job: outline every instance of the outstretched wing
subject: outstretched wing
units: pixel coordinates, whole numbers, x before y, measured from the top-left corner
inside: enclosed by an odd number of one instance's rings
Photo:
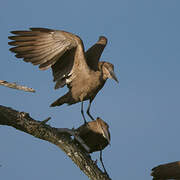
[[[107,43],[107,38],[103,36],[100,36],[98,41],[90,48],[85,52],[86,59],[88,66],[92,69],[96,71],[98,68],[98,63],[101,55]]]
[[[84,54],[84,47],[82,42],[80,38],[73,34],[63,31],[44,28],[30,28],[30,31],[11,31],[16,36],[11,36],[8,38],[14,41],[9,42],[9,45],[16,46],[9,50],[15,53],[17,58],[22,58],[26,62],[30,62],[34,65],[38,65],[41,70],[49,69],[47,68],[52,67],[53,75],[56,82],[56,89],[63,86],[72,81],[76,76],[76,72],[81,72],[82,68],[85,73],[89,69],[86,62]]]

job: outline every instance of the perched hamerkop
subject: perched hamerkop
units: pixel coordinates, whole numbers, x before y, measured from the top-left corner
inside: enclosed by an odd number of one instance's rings
[[[30,28],[30,30],[24,31],[12,31],[11,33],[16,36],[10,36],[9,39],[14,40],[8,44],[16,47],[11,48],[10,50],[15,53],[17,58],[22,58],[26,62],[30,62],[34,65],[39,65],[40,70],[45,70],[51,67],[55,83],[56,81],[55,89],[61,88],[67,85],[69,91],[65,95],[61,97],[51,104],[51,106],[59,106],[65,103],[71,105],[81,101],[81,111],[84,121],[86,122],[83,110],[83,101],[89,100],[89,105],[87,109],[87,113],[93,121],[94,119],[90,113],[91,104],[96,95],[103,86],[108,78],[111,78],[118,82],[114,72],[114,68],[113,64],[103,61],[99,62],[100,57],[107,43],[107,38],[103,36],[100,36],[98,41],[90,48],[85,52],[84,47],[82,40],[78,36],[71,33],[59,30],[55,30],[44,28]]]
[[[100,161],[104,170],[104,171],[107,175],[107,172],[104,165],[102,158],[102,151],[106,146],[110,144],[110,136],[109,125],[104,121],[100,118],[98,117],[96,120],[89,122],[81,126],[77,129],[76,130],[77,135],[83,140],[86,145],[90,148],[89,153],[96,152],[96,151],[100,151]]]
[[[88,123],[81,126],[76,130],[78,136],[82,138],[85,143],[90,149],[89,153],[95,152],[98,151],[102,151],[109,143],[110,145],[110,138],[109,125],[100,118],[98,117],[96,120],[89,122]]]

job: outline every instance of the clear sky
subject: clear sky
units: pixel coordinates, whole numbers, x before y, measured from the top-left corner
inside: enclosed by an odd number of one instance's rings
[[[0,9],[1,38],[0,43],[1,52],[0,71],[0,79],[25,85],[37,89],[35,94],[15,90],[0,86],[0,101],[2,105],[8,106],[20,111],[30,112],[31,117],[37,120],[43,120],[50,116],[52,118],[49,124],[56,127],[77,128],[83,121],[80,112],[80,104],[69,106],[65,105],[57,108],[49,108],[51,103],[66,92],[66,88],[54,91],[51,70],[41,71],[36,67],[15,58],[13,54],[9,52],[8,37],[10,31],[25,29],[32,27],[45,27],[65,30],[79,35],[83,40],[86,49],[96,42],[100,35],[105,35],[109,40],[101,59],[112,62],[115,67],[115,71],[120,82],[119,84],[112,80],[108,80],[104,88],[97,96],[92,105],[91,111],[94,116],[99,116],[109,124],[112,138],[111,145],[104,150],[104,161],[106,168],[113,180],[127,180],[131,179],[146,180],[152,179],[150,175],[151,168],[159,164],[179,160],[180,146],[179,139],[180,117],[180,6],[180,0],[113,0],[109,1],[97,0],[78,0],[74,1],[62,0],[47,1],[41,0],[21,0],[13,1],[7,0],[1,2]],[[45,180],[74,179],[84,180],[88,179],[59,148],[51,144],[9,127],[0,126],[0,169],[0,177],[5,180],[17,179],[24,180],[41,179]],[[95,153],[91,156],[96,159],[100,153]]]

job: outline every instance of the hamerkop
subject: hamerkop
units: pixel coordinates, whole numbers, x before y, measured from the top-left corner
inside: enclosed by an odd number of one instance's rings
[[[98,151],[100,151],[100,160],[102,165],[105,172],[106,173],[107,173],[103,163],[102,156],[102,151],[109,143],[110,145],[110,135],[109,128],[108,124],[101,119],[102,118],[97,118],[96,120],[89,122],[81,126],[76,130],[78,135],[90,149],[90,153]]]
[[[31,28],[27,31],[12,31],[11,33],[15,35],[8,38],[14,41],[9,42],[9,45],[16,46],[10,49],[10,50],[15,53],[17,58],[22,58],[26,62],[30,62],[34,65],[39,65],[40,70],[45,70],[51,67],[54,78],[55,83],[55,89],[61,88],[67,85],[69,91],[65,95],[61,97],[51,104],[51,106],[59,106],[65,103],[70,105],[78,102],[82,102],[81,107],[81,112],[85,122],[86,122],[83,110],[83,101],[89,100],[89,105],[87,109],[87,114],[93,121],[94,119],[90,113],[91,104],[96,95],[103,86],[108,78],[111,78],[118,82],[118,81],[114,73],[114,68],[113,64],[103,61],[99,62],[100,57],[107,43],[106,37],[100,36],[98,41],[90,48],[85,52],[84,47],[82,40],[78,36],[71,33],[59,30],[55,30],[44,28]]]
[[[180,180],[180,161],[176,161],[178,162],[167,163],[169,164],[163,164],[156,167],[152,169],[152,174],[151,174],[154,178],[152,179],[157,180],[167,180],[169,179]]]
[[[80,126],[76,131],[77,131],[79,137],[81,137],[85,143],[90,149],[90,153],[103,150],[109,143],[110,145],[110,135],[109,128],[108,124],[101,119],[99,118],[96,119],[96,120],[89,122],[84,125]]]

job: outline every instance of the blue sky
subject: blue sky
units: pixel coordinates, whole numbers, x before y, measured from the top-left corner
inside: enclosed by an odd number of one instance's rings
[[[1,47],[0,79],[25,85],[37,89],[35,94],[15,90],[0,86],[0,96],[1,104],[22,111],[29,112],[34,119],[43,120],[50,116],[52,118],[49,124],[56,127],[78,127],[83,121],[80,112],[80,104],[69,106],[65,105],[57,108],[49,108],[51,103],[66,92],[66,88],[54,91],[51,70],[41,71],[36,67],[15,58],[13,54],[9,52],[8,37],[10,31],[25,29],[32,27],[45,27],[65,30],[79,35],[83,40],[86,49],[96,42],[100,35],[105,35],[109,40],[101,59],[112,62],[115,67],[115,71],[120,82],[119,84],[109,79],[104,88],[97,96],[92,105],[91,111],[94,116],[99,116],[109,124],[112,138],[111,145],[104,150],[104,162],[107,170],[112,179],[144,179],[148,180],[152,179],[150,175],[151,168],[159,164],[179,160],[179,152],[180,146],[179,142],[180,112],[180,25],[179,16],[180,0],[143,0],[97,1],[93,0],[89,1],[79,0],[75,1],[61,0],[48,1],[22,0],[14,1],[6,0],[1,3],[0,10],[1,34],[0,49]],[[51,144],[9,127],[0,126],[0,165],[0,172],[2,179],[24,179],[28,180],[35,179],[53,180],[77,178],[81,180],[88,179],[59,148]],[[96,159],[100,153],[95,153],[91,156]]]

